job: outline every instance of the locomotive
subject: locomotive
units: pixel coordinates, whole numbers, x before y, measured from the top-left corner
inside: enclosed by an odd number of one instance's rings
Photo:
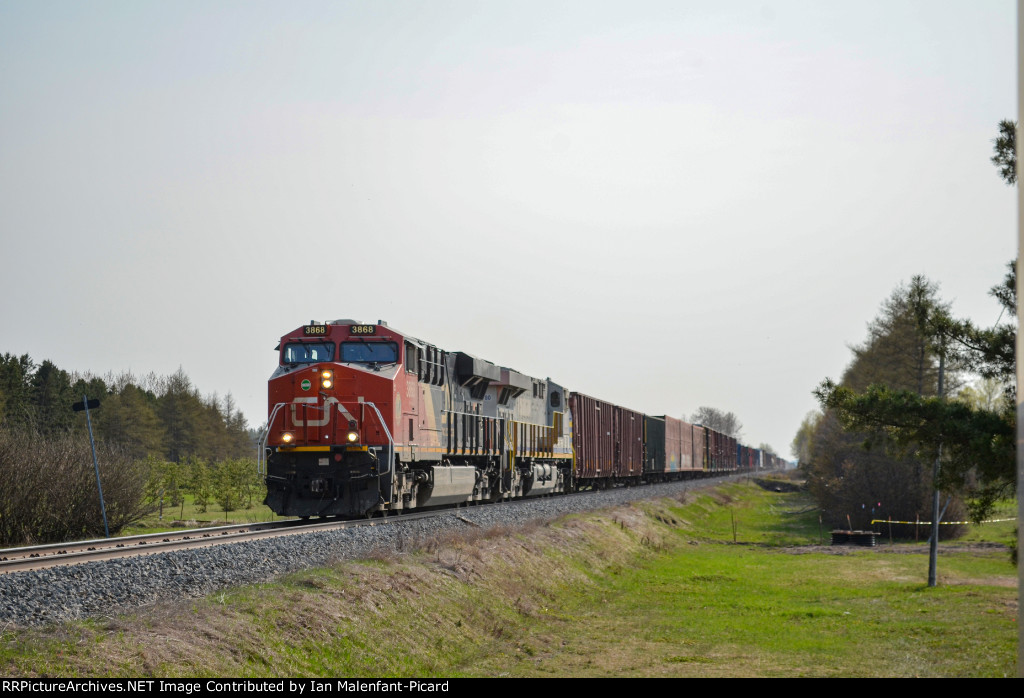
[[[549,378],[536,378],[463,352],[450,352],[396,330],[380,320],[375,324],[340,320],[304,325],[283,336],[277,348],[280,363],[269,379],[268,423],[260,441],[260,469],[267,486],[266,504],[279,515],[355,517],[433,507],[520,498],[764,466],[763,455],[720,433],[666,416],[652,417],[578,393],[570,393]]]

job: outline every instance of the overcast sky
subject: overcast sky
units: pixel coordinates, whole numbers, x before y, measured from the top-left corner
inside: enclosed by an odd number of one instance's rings
[[[785,456],[802,417],[816,406],[810,390],[826,376],[839,377],[881,303],[897,284],[920,272],[937,281],[957,314],[991,325],[1000,309],[987,294],[1015,253],[1015,196],[989,161],[999,120],[1015,117],[1015,18],[1012,0],[969,2],[507,1],[75,2],[0,0],[0,349],[72,370],[188,373],[202,393],[232,394],[253,425],[266,417],[266,389],[279,336],[313,319],[379,320],[445,349],[464,351],[646,413],[683,416],[706,404],[737,413],[748,444],[768,443]]]

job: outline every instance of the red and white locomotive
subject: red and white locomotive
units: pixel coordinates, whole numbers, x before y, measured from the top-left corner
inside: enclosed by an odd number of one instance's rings
[[[462,352],[448,352],[388,327],[383,321],[371,324],[340,320],[303,326],[283,336],[278,347],[280,364],[269,380],[269,423],[260,443],[261,465],[267,483],[267,503],[277,514],[299,516],[358,516],[428,507],[499,500],[737,470],[757,469],[778,464],[774,456],[737,444],[736,440],[713,430],[665,416],[653,417],[580,394],[569,394],[551,379],[537,379]]]
[[[306,325],[284,336],[279,346],[280,362],[269,382],[269,420],[261,451],[268,490],[266,503],[278,514],[303,516],[355,516],[433,506],[486,501],[566,491],[572,487],[572,427],[563,387],[547,379],[537,379],[461,352],[448,352],[389,327],[383,322],[369,324],[340,320]]]

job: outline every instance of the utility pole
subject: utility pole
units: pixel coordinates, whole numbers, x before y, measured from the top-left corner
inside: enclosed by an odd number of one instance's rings
[[[89,400],[84,394],[81,403],[76,403],[72,406],[74,411],[85,411],[86,413],[89,435],[97,482],[99,496],[106,537],[110,539],[109,529],[105,509],[105,505],[102,490],[93,434],[91,425],[90,408],[95,409],[99,408],[100,404],[98,399]]]
[[[1024,445],[1024,402],[1022,402],[1022,393],[1018,388],[1016,411],[1016,442],[1018,521],[1024,520],[1024,455],[1021,450]],[[1017,119],[1019,125],[1024,115],[1024,0],[1017,0]],[[1017,197],[1018,209],[1017,213],[1018,259],[1020,250],[1024,249],[1024,187],[1017,185]],[[1018,329],[1016,345],[1016,374],[1018,386],[1024,385],[1024,336]],[[1024,624],[1018,620],[1018,647],[1017,678],[1024,678]],[[1024,556],[1018,555],[1018,580],[1019,608],[1024,600]],[[1021,273],[1017,273],[1017,298],[1024,298],[1024,284]],[[1016,138],[1015,148],[1015,163],[1021,163],[1020,138]],[[1024,308],[1018,303],[1018,328],[1024,327]]]
[[[940,440],[937,454],[933,466],[933,501],[931,535],[929,554],[928,586],[934,588],[937,584],[937,546],[939,531],[940,507],[940,493],[938,483],[942,450],[942,444]],[[940,349],[938,383],[938,399],[943,399],[943,388],[945,353],[945,338],[943,335],[940,339]]]

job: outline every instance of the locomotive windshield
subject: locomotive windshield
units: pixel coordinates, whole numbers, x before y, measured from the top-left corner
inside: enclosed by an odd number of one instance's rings
[[[395,342],[384,342],[350,341],[341,344],[341,361],[353,363],[396,363],[398,359],[398,348]]]
[[[331,343],[291,343],[284,346],[283,355],[283,363],[288,364],[325,362],[333,360],[334,350],[334,345]]]

